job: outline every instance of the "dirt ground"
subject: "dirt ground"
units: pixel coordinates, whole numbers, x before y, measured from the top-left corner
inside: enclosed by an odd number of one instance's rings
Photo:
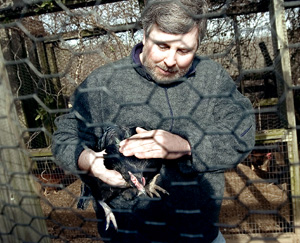
[[[76,209],[78,197],[80,196],[80,189],[81,181],[77,180],[65,189],[58,191],[51,191],[44,197],[41,198],[41,204],[44,215],[49,217],[46,221],[48,229],[49,234],[53,236],[52,242],[56,243],[65,242],[101,242],[97,230],[96,216],[92,207],[92,203],[91,202],[87,210]]]
[[[287,232],[292,232],[292,212],[291,203],[288,196],[289,192],[287,183],[277,184],[262,179],[248,166],[240,164],[237,169],[226,173],[226,189],[224,196],[220,217],[220,223],[225,226],[220,228],[229,240],[233,234],[247,234],[250,236],[257,236],[257,234],[264,236],[272,235],[273,236],[280,235]]]
[[[237,170],[226,172],[226,188],[220,218],[220,223],[221,229],[226,239],[230,239],[234,235],[241,234],[256,235],[281,234],[285,232],[289,232],[292,224],[291,209],[291,204],[288,197],[287,185],[276,185],[272,183],[261,180],[250,167],[240,164]],[[41,203],[43,212],[48,218],[47,223],[49,234],[53,236],[53,242],[101,242],[97,231],[95,214],[91,204],[87,210],[80,210],[76,208],[77,200],[80,194],[80,188],[81,182],[78,180],[65,189],[57,192],[51,191],[46,195],[41,198]]]

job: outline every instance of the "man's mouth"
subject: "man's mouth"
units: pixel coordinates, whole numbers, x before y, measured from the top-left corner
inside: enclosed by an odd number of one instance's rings
[[[158,66],[157,66],[161,74],[162,73],[164,75],[168,75],[166,76],[171,75],[173,75],[178,71],[174,69],[169,69]]]

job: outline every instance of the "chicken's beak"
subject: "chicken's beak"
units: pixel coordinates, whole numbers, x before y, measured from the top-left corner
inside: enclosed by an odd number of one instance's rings
[[[138,190],[139,191],[138,195],[144,194],[147,195],[146,191],[143,184],[146,182],[144,180],[142,185],[138,180],[135,175],[133,175],[129,170],[128,172],[130,176],[130,178],[132,182]]]

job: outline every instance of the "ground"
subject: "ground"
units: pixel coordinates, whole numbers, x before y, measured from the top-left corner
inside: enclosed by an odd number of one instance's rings
[[[55,237],[52,242],[56,243],[69,241],[67,242],[102,242],[99,240],[91,240],[94,238],[99,238],[97,230],[96,218],[91,202],[87,210],[76,209],[77,204],[77,200],[80,194],[80,187],[81,183],[80,180],[77,180],[66,188],[66,189],[58,191],[51,191],[46,195],[41,198],[41,203],[42,209],[45,215],[49,218],[46,222],[48,227],[49,234]]]
[[[293,231],[292,223],[292,214],[290,198],[288,197],[289,193],[289,186],[285,183],[274,184],[272,181],[261,179],[248,165],[240,164],[236,170],[226,172],[226,189],[224,196],[220,217],[220,223],[225,226],[221,228],[227,239],[232,239],[238,234],[245,234],[250,237],[277,237],[285,233]]]

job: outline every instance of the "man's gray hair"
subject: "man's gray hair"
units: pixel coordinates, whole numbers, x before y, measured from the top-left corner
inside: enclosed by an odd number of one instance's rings
[[[166,33],[171,34],[183,34],[187,33],[191,30],[196,26],[198,27],[199,35],[199,41],[201,41],[205,35],[206,29],[206,24],[207,20],[204,15],[208,12],[208,6],[206,0],[171,0],[173,1],[165,0],[148,0],[142,15],[142,23],[144,31],[145,36],[148,37],[153,26],[153,25],[157,25],[160,30]]]

